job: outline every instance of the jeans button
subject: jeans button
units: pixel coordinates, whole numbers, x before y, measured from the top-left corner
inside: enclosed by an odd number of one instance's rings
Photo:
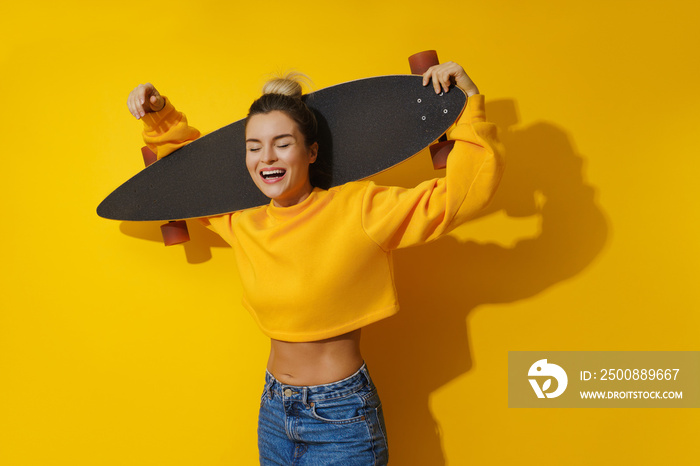
[[[287,397],[291,397],[292,393],[292,390],[288,388],[284,390],[284,396]]]

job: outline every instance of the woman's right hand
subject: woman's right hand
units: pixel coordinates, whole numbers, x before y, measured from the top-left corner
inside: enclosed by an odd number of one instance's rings
[[[148,113],[156,112],[162,110],[165,105],[165,100],[159,93],[155,87],[149,83],[141,84],[132,90],[129,95],[127,101],[127,105],[131,114],[137,119],[144,117]]]

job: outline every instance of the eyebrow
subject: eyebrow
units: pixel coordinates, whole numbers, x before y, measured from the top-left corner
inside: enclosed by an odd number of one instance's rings
[[[295,137],[291,134],[283,134],[273,137],[273,141],[287,137],[291,137],[293,138]],[[252,138],[250,138],[245,141],[246,142],[261,142],[260,140]]]

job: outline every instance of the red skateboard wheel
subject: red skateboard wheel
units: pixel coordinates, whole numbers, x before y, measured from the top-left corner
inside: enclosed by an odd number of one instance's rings
[[[146,146],[143,146],[141,149],[145,165],[147,167],[153,163],[157,161],[157,155],[150,149]]]
[[[161,230],[163,238],[164,244],[168,246],[184,243],[190,240],[187,225],[185,220],[178,221],[172,221],[165,224],[161,225]]]
[[[435,50],[428,50],[426,51],[420,52],[410,56],[408,60],[410,65],[411,73],[417,75],[421,75],[425,73],[430,67],[439,64],[437,53]]]
[[[448,156],[454,145],[454,140],[445,140],[432,145],[429,147],[434,168],[435,169],[441,169],[446,168],[447,160]]]

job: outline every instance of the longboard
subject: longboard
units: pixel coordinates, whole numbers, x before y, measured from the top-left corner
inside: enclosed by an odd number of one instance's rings
[[[323,158],[329,168],[329,187],[363,179],[388,169],[418,153],[440,137],[456,120],[466,103],[466,95],[454,85],[448,93],[436,94],[432,86],[422,86],[422,76],[393,75],[362,79],[336,85],[308,94],[304,98],[307,104],[316,114],[319,125],[319,159]],[[257,189],[246,168],[244,120],[239,120],[196,140],[146,168],[112,192],[97,208],[98,215],[105,218],[130,221],[176,220],[212,216],[269,204],[269,200]]]

